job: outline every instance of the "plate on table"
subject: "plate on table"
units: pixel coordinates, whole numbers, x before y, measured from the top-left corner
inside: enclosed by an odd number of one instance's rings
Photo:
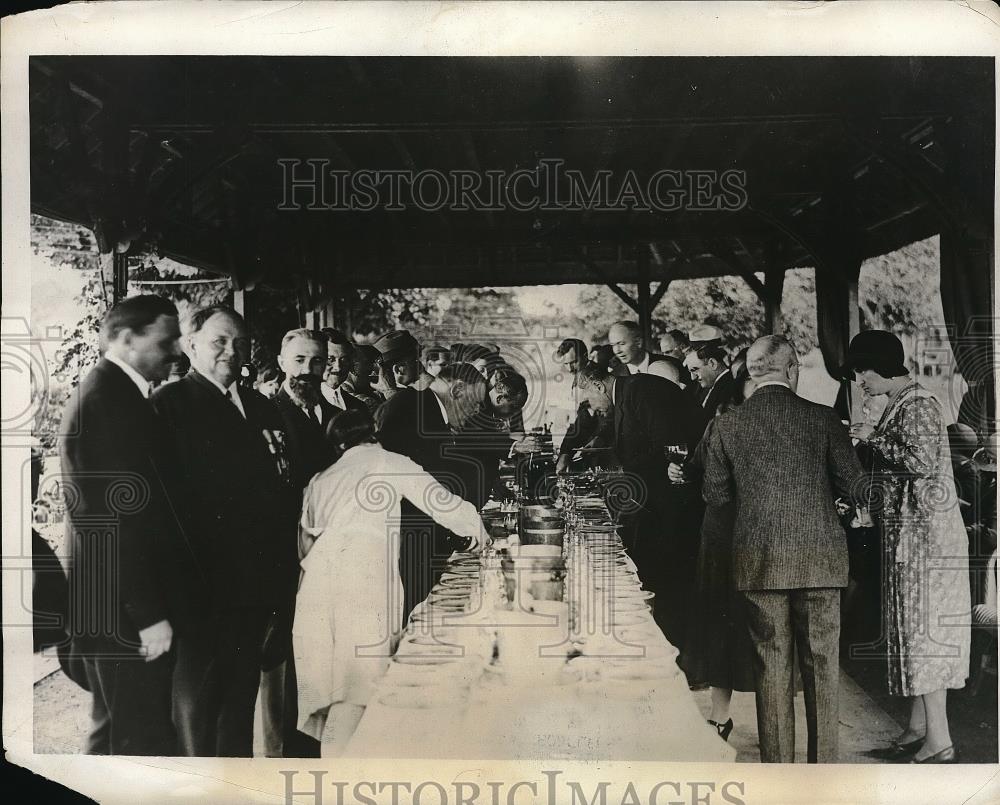
[[[399,656],[404,657],[424,657],[432,659],[439,658],[460,658],[466,655],[461,646],[438,643],[417,643],[413,641],[404,641],[401,645]]]
[[[649,611],[649,605],[644,599],[612,598],[610,602],[610,608],[614,613],[643,612]]]
[[[583,675],[582,669],[571,667],[568,663],[564,662],[558,671],[547,673],[535,674],[527,673],[520,675],[511,675],[506,667],[500,661],[486,664],[484,668],[489,677],[508,684],[523,685],[532,687],[545,686],[560,686],[573,684],[580,681]],[[558,658],[550,658],[554,661]]]
[[[612,612],[610,618],[611,626],[616,627],[635,626],[649,621],[648,609],[646,613],[630,612]]]
[[[459,645],[455,640],[453,633],[442,635],[436,632],[428,634],[416,634],[404,639],[409,644],[422,647],[454,647]]]
[[[655,597],[655,592],[648,590],[634,587],[632,588],[624,588],[621,590],[615,590],[612,597],[618,599],[626,599],[647,600]]]
[[[427,709],[444,708],[457,702],[453,688],[444,687],[428,688],[424,687],[404,690],[392,690],[380,696],[379,702],[384,705],[395,708]]]
[[[625,682],[656,680],[664,680],[672,678],[679,674],[680,670],[675,663],[659,662],[646,660],[610,665],[601,671],[602,679]]]
[[[392,657],[392,662],[402,665],[411,666],[438,666],[451,664],[463,658],[460,655],[402,654],[398,653]]]
[[[615,631],[615,635],[621,642],[632,644],[643,644],[649,641],[661,638],[662,634],[657,626],[652,622],[647,624],[641,624],[622,628]]]
[[[475,584],[479,575],[478,569],[472,571],[456,568],[450,569],[441,576],[440,581],[444,581],[465,584]]]

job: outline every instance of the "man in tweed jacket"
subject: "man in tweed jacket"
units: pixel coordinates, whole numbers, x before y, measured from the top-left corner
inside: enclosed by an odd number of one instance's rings
[[[832,409],[797,397],[798,361],[792,346],[782,337],[768,336],[755,342],[748,353],[748,368],[757,390],[741,407],[719,418],[707,451],[702,495],[710,506],[737,501],[733,565],[734,582],[748,601],[748,620],[755,651],[756,702],[762,762],[794,762],[794,691],[793,652],[797,647],[806,703],[809,762],[837,762],[839,665],[838,661],[840,589],[848,583],[848,545],[834,503],[835,497],[859,495],[864,476],[845,427]]]

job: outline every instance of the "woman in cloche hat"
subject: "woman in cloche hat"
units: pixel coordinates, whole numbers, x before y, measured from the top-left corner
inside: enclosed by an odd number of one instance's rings
[[[865,331],[853,337],[845,370],[852,372],[866,395],[888,397],[887,405],[876,427],[859,421],[851,425],[851,435],[872,447],[882,483],[872,496],[883,534],[885,576],[883,586],[884,633],[887,641],[888,683],[891,694],[913,697],[908,728],[890,747],[872,751],[873,756],[898,762],[925,763],[955,763],[959,755],[951,740],[947,717],[947,690],[964,688],[969,668],[970,628],[967,614],[971,607],[968,581],[968,543],[955,490],[946,426],[939,401],[910,377],[900,340],[887,331]]]

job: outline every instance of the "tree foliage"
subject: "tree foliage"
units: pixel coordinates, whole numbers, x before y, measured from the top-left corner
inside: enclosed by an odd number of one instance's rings
[[[904,247],[894,252],[864,261],[859,282],[859,301],[862,329],[889,329],[904,335],[912,335],[944,321],[939,289],[937,236]],[[746,283],[738,277],[714,278],[674,281],[653,313],[659,331],[676,328],[687,332],[699,324],[713,324],[727,333],[727,344],[733,351],[747,345],[764,332],[764,307]],[[783,333],[802,355],[818,346],[814,268],[800,268],[786,271],[782,298]],[[637,319],[636,314],[608,289],[602,286],[586,286],[579,294],[577,312],[579,330],[596,343],[605,339],[609,325],[620,319]],[[635,298],[635,286],[624,286],[625,290]]]

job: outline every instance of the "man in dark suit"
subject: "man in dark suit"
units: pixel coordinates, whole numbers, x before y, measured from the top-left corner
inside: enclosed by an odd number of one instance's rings
[[[283,336],[278,359],[279,368],[284,373],[284,380],[273,400],[280,412],[285,423],[293,477],[293,485],[300,493],[315,474],[327,468],[334,459],[325,442],[325,428],[337,411],[322,395],[321,387],[328,360],[328,341],[320,332],[307,329],[294,329]]]
[[[846,540],[834,502],[836,497],[863,497],[863,472],[845,428],[833,410],[797,397],[798,361],[793,347],[782,337],[768,336],[753,343],[746,360],[756,390],[744,404],[718,420],[706,452],[703,488],[704,500],[715,507],[737,502],[733,565],[734,581],[746,598],[748,619],[755,650],[756,697],[762,762],[794,762],[793,653],[797,647],[806,705],[809,762],[838,762],[838,659],[840,591],[848,582],[848,554]]]
[[[254,708],[260,680],[263,642],[269,619],[283,614],[298,578],[294,528],[297,500],[290,485],[290,472],[284,452],[284,426],[276,407],[256,391],[238,388],[237,377],[250,349],[244,320],[230,308],[215,306],[197,311],[191,318],[188,346],[193,369],[184,379],[160,388],[153,396],[153,405],[170,429],[178,477],[174,503],[184,514],[187,527],[207,567],[208,583],[200,594],[201,617],[179,638],[174,679],[174,716],[183,753],[192,756],[252,756]]]
[[[735,392],[736,382],[727,363],[727,356],[723,347],[714,345],[699,348],[685,356],[684,365],[700,389],[698,399],[709,418],[716,416],[722,406],[730,403]]]
[[[383,335],[374,341],[373,345],[381,355],[380,365],[386,382],[396,389],[409,388],[419,391],[425,390],[429,387],[434,376],[428,372],[420,360],[420,344],[407,330],[394,330]]]
[[[69,617],[74,652],[82,656],[88,685],[93,694],[92,727],[86,748],[89,754],[138,755],[175,755],[176,738],[171,719],[172,648],[183,617],[183,580],[196,572],[163,485],[166,438],[148,402],[151,381],[165,380],[179,351],[177,312],[171,302],[156,296],[136,296],[119,303],[107,314],[100,332],[107,352],[68,400],[60,431],[60,451],[71,545]]]
[[[686,633],[687,613],[692,600],[701,510],[700,502],[688,486],[670,484],[667,475],[668,460],[664,449],[669,445],[685,445],[692,454],[705,429],[706,421],[703,411],[675,384],[659,377],[640,374],[624,377],[614,376],[592,364],[578,372],[578,386],[593,410],[610,418],[613,424],[615,451],[625,473],[627,488],[612,496],[622,502],[628,528],[625,538],[644,585],[656,594],[655,616],[668,641],[681,648]]]
[[[420,391],[405,387],[384,403],[376,412],[377,437],[384,448],[408,457],[421,466],[453,493],[481,506],[483,484],[481,466],[468,446],[457,446],[454,432],[460,431],[477,416],[485,403],[487,393],[486,380],[469,364],[453,364],[443,368],[427,389]],[[435,525],[432,520],[404,499],[401,516],[400,570],[404,588],[404,620],[415,606],[426,598],[453,550],[461,545],[450,532]]]
[[[340,331],[333,328],[324,328],[321,332],[327,339],[327,364],[321,388],[324,399],[338,411],[368,409],[364,402],[350,393],[343,385],[348,382],[355,363],[355,345]]]
[[[319,331],[302,328],[288,331],[282,339],[277,363],[285,378],[273,400],[281,416],[288,444],[292,490],[297,502],[294,520],[297,524],[303,491],[315,474],[327,468],[335,458],[325,440],[325,429],[339,409],[328,403],[321,392],[323,377],[327,373],[329,338]],[[265,669],[261,684],[262,720],[266,755],[270,757],[319,757],[319,741],[297,730],[297,683],[291,649],[291,634],[295,592],[293,587],[286,608],[289,618],[277,625],[273,643],[283,646],[285,659],[275,667]]]

